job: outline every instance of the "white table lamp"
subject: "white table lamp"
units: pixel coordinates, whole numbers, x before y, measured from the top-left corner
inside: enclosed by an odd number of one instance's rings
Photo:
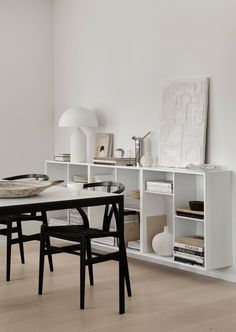
[[[69,109],[63,113],[59,120],[59,127],[71,127],[72,129],[70,141],[70,146],[71,162],[75,162],[91,161],[94,156],[95,146],[95,127],[98,127],[98,122],[97,118],[95,114],[92,110],[82,107],[74,107]],[[88,147],[86,149],[86,142]],[[87,137],[87,143],[86,141]]]

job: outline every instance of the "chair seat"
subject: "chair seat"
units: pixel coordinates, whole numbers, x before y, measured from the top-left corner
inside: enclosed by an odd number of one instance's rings
[[[114,232],[109,231],[105,232],[102,230],[97,229],[93,228],[86,228],[85,226],[81,225],[67,225],[63,226],[52,226],[46,227],[46,231],[48,235],[54,237],[64,239],[66,240],[79,242],[81,241],[81,237],[84,236],[87,238],[93,238],[97,237],[97,238],[101,237],[112,236],[118,236],[118,232],[114,231]]]

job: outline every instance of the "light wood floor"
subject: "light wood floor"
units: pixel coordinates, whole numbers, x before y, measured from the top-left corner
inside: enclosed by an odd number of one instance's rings
[[[17,246],[13,252],[12,281],[8,283],[5,280],[5,252],[4,247],[0,247],[0,332],[38,331],[77,332],[89,331],[98,332],[160,332],[164,331],[187,332],[202,332],[207,331],[232,332],[236,331],[236,285],[219,280],[203,277],[180,271],[143,263],[133,260],[129,262],[133,292],[133,297],[126,300],[126,314],[118,315],[118,293],[117,262],[102,263],[95,266],[95,287],[90,287],[87,283],[86,292],[86,308],[83,312],[79,308],[79,258],[75,256],[62,254],[54,256],[55,272],[49,274],[46,264],[44,295],[37,296],[38,262],[38,243],[34,244],[26,244],[26,264],[21,266]]]

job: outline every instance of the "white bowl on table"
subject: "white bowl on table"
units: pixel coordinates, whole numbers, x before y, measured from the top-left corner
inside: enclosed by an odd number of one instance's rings
[[[67,187],[73,195],[78,195],[83,189],[84,183],[74,182],[69,182],[67,185]]]

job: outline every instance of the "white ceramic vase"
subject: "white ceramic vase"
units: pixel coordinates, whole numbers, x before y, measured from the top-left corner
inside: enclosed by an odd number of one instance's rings
[[[164,232],[155,235],[152,241],[152,247],[154,251],[157,255],[164,256],[172,256],[173,254],[173,235],[168,230],[168,226],[165,226],[164,228]]]
[[[144,167],[148,167],[152,166],[153,162],[153,159],[151,153],[151,142],[149,138],[147,138],[146,140],[145,138],[144,145],[144,154],[141,159],[141,165]]]

